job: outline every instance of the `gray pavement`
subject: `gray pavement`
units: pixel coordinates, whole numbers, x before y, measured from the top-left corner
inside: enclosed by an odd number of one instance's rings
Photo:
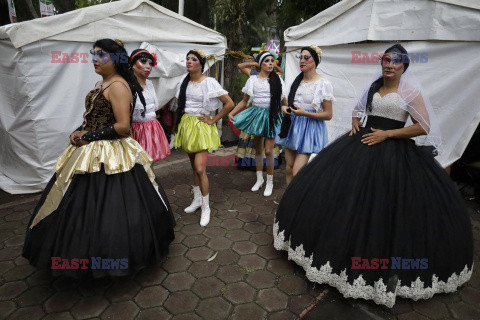
[[[273,247],[272,228],[274,213],[285,188],[283,167],[275,172],[273,196],[264,198],[262,192],[252,193],[250,188],[255,179],[254,172],[237,170],[234,166],[217,166],[207,168],[211,189],[212,220],[206,228],[199,227],[200,212],[184,215],[183,208],[191,202],[191,170],[186,153],[175,150],[170,157],[155,164],[154,171],[167,193],[176,217],[175,239],[166,262],[162,266],[152,267],[125,278],[80,281],[62,277],[51,278],[47,271],[35,270],[21,255],[25,229],[40,194],[16,196],[0,193],[0,319],[121,319],[189,319],[244,319],[248,320],[265,319],[356,319],[396,319],[400,320],[445,319],[480,320],[480,270],[474,267],[472,279],[456,293],[438,295],[429,300],[415,302],[400,298],[391,310],[368,301],[343,298],[335,289],[325,285],[313,284],[306,279],[303,269],[287,260],[285,253],[276,251]],[[475,261],[478,267],[480,258],[480,212],[478,206],[471,204],[475,246]],[[215,155],[232,155],[234,148],[218,150]]]

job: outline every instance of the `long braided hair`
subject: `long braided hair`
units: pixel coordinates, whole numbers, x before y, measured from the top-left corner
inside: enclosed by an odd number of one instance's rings
[[[288,106],[291,107],[294,105],[294,101],[296,93],[300,84],[304,77],[304,73],[300,72],[292,83],[288,97]],[[284,116],[283,119],[279,136],[281,138],[287,137],[291,124],[291,116]],[[315,50],[310,47],[302,47],[300,52],[307,50],[311,54],[314,59],[316,68],[322,59]]]
[[[293,106],[296,93],[299,86],[304,77],[304,73],[300,72],[295,79],[291,86],[288,98],[288,106]],[[305,50],[309,52],[311,54],[313,58],[315,63],[316,68],[321,61],[321,58],[315,50],[310,47],[304,47],[299,51],[301,52]]]
[[[146,106],[145,98],[142,93],[143,89],[139,83],[136,77],[133,72],[130,68],[129,61],[129,57],[127,52],[123,46],[123,44],[120,40],[104,39],[100,39],[93,44],[93,48],[98,47],[110,54],[113,64],[114,62],[115,69],[120,76],[125,79],[129,86],[131,90],[132,94],[133,104],[135,105],[136,100],[137,96],[141,99],[140,100],[144,107]],[[142,116],[145,112],[145,108],[143,109]]]
[[[179,123],[181,118],[183,115],[185,109],[186,101],[186,92],[188,84],[190,80],[190,74],[189,72],[182,82],[180,88],[178,100],[177,115],[177,123]],[[188,58],[188,55],[192,54],[194,55],[198,58],[200,63],[202,67],[202,73],[203,71],[205,66],[206,60],[206,58],[200,54],[197,50],[190,50],[186,55]]]
[[[188,84],[190,81],[190,73],[188,73],[185,78],[184,78],[180,87],[179,98],[178,96],[177,116],[177,124],[179,123],[184,112],[186,104],[186,91]]]
[[[270,86],[270,95],[271,93],[269,114],[270,134],[275,134],[274,128],[275,124],[280,118],[281,107],[282,87],[281,81],[279,76],[272,70],[269,75],[268,79]],[[261,64],[266,57],[271,56],[273,57],[273,55],[269,53],[265,54],[259,54],[256,58],[256,62],[261,66]]]

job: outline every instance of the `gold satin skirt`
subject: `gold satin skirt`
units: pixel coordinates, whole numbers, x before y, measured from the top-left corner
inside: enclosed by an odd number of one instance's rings
[[[166,208],[166,199],[163,199],[158,190],[158,186],[155,181],[155,175],[151,169],[151,165],[153,160],[144,150],[139,143],[130,137],[119,139],[93,141],[86,145],[79,147],[74,146],[70,144],[58,159],[54,169],[56,173],[56,180],[38,213],[35,217],[30,226],[31,229],[42,220],[57,209],[61,201],[71,182],[74,175],[98,172],[103,168],[105,174],[110,175],[129,171],[137,164],[142,165]]]

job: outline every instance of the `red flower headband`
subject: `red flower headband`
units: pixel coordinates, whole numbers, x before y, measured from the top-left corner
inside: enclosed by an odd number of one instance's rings
[[[157,64],[157,59],[156,54],[152,52],[148,52],[147,50],[141,50],[136,53],[131,57],[131,61],[133,61],[134,57],[141,53],[147,53],[151,55],[152,55],[153,59],[153,66],[154,68]]]

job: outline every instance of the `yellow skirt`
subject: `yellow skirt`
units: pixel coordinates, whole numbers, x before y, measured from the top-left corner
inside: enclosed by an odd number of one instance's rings
[[[178,131],[175,137],[173,146],[184,149],[188,153],[195,153],[206,150],[211,151],[218,149],[221,145],[219,135],[217,129],[216,124],[208,125],[207,123],[199,121],[195,115],[184,114],[178,127]]]

